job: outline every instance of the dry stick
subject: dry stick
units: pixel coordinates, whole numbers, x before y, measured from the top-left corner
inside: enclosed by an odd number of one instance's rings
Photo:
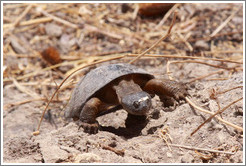
[[[202,126],[213,118],[217,115],[222,113],[223,112],[232,105],[239,101],[243,99],[243,97],[240,98],[234,101],[225,107],[221,110],[219,110],[211,116],[200,125],[197,127],[198,128],[194,130],[191,134],[191,136],[197,132]]]
[[[195,150],[204,151],[215,153],[221,153],[226,154],[233,155],[236,153],[234,152],[235,153],[232,152],[222,151],[210,149],[202,148],[192,147],[183,145],[173,144],[168,144],[171,146],[176,147],[183,148],[191,150]]]
[[[19,26],[26,26],[34,24],[42,23],[52,21],[52,18],[46,17],[42,18],[39,18],[26,21],[21,22],[20,21]],[[3,28],[10,28],[14,26],[14,24],[3,24]]]
[[[215,114],[198,106],[192,101],[187,97],[185,98],[186,100],[191,106],[200,111],[211,115],[213,115]],[[243,131],[243,128],[234,124],[231,123],[219,117],[215,116],[215,118],[216,118],[223,123],[228,125],[240,131]]]
[[[179,38],[183,41],[188,48],[190,52],[191,51],[192,52],[193,51],[193,47],[191,45],[184,37],[180,32],[175,33],[177,34]]]
[[[120,56],[118,57],[106,59],[99,61],[89,64],[83,66],[74,71],[67,76],[61,83],[57,88],[48,102],[42,114],[40,121],[38,125],[37,131],[33,132],[33,135],[37,135],[41,132],[39,130],[44,116],[47,109],[50,103],[53,99],[54,97],[61,87],[65,82],[68,78],[70,78],[73,74],[86,67],[92,66],[97,64],[112,60],[120,59],[126,56]]]
[[[144,56],[151,57],[155,57],[159,58],[157,57],[172,58],[178,58],[189,59],[193,59],[208,60],[217,61],[226,62],[239,64],[243,64],[243,62],[240,62],[232,60],[225,59],[211,58],[191,56],[187,56],[173,55],[165,55],[151,54],[147,54]],[[139,56],[139,54],[129,54],[126,56]]]
[[[243,31],[236,31],[238,32],[233,32],[221,33],[216,35],[212,37],[208,36],[205,37],[195,38],[188,39],[189,42],[194,42],[200,40],[210,41],[211,39],[222,36],[227,36],[237,34],[243,33]],[[178,41],[181,42],[183,41]]]
[[[200,158],[207,160],[209,160],[214,157],[212,156],[214,155],[210,154],[209,155],[203,154],[201,153],[196,150],[195,149],[195,153],[199,156],[200,156]]]
[[[170,80],[174,80],[174,79],[171,74],[170,69],[170,67],[169,67],[171,63],[170,61],[167,61],[166,71],[168,76]]]
[[[243,86],[236,86],[238,87],[234,87],[223,91],[216,93],[218,94],[222,94],[230,91],[238,88],[243,88]]]
[[[134,10],[132,15],[132,19],[135,20],[137,16],[139,9],[139,5],[137,4],[135,4],[136,6]]]
[[[171,14],[172,13],[177,9],[178,6],[179,8],[180,4],[178,3],[176,4],[169,10],[168,11],[164,16],[163,18],[155,28],[155,29],[159,29],[164,23]]]
[[[24,7],[28,5],[28,3],[16,4],[10,3],[12,4],[8,3],[10,4],[3,5],[3,10],[11,9],[15,8],[19,8]]]
[[[172,22],[167,33],[168,34],[166,34],[163,36],[155,43],[148,49],[143,52],[134,59],[129,62],[129,64],[131,64],[138,60],[139,59],[143,56],[148,52],[150,51],[160,43],[161,41],[166,39],[170,34],[173,26],[176,20],[176,18],[177,12],[174,12],[174,14]]]
[[[243,53],[243,50],[217,50],[219,51],[216,50],[214,51],[204,51],[205,54],[215,54],[228,53]]]
[[[185,60],[183,61],[174,61],[170,62],[170,64],[173,63],[171,64],[178,63],[198,63],[206,65],[217,68],[221,68],[227,70],[231,70],[236,68],[238,66],[230,67],[224,67],[219,65],[215,65],[204,62],[193,60]]]
[[[35,24],[33,25],[27,26],[22,28],[16,29],[14,31],[15,35],[16,34],[27,31],[31,29],[33,29],[38,25]],[[44,38],[46,39],[49,37],[45,36],[43,37],[39,37],[42,38],[46,37]],[[30,40],[30,45],[31,43],[32,45],[31,41],[34,39]],[[40,38],[40,40],[41,40],[41,39]]]
[[[61,23],[72,28],[75,28],[76,29],[80,27],[77,25],[62,19],[51,14],[50,14],[42,9],[43,8],[39,7],[38,6],[37,11],[42,13],[44,15],[53,19],[53,20]]]
[[[38,98],[40,96],[38,94],[33,91],[31,91],[24,86],[19,84],[16,80],[17,79],[11,78],[16,88],[20,91],[34,98]]]
[[[233,12],[219,27],[210,35],[210,37],[214,37],[219,31],[223,29],[226,25],[235,15],[239,10],[241,8],[239,8]]]
[[[25,17],[26,14],[30,11],[33,6],[31,3],[30,5],[28,5],[22,14],[17,18],[13,24],[13,27],[17,26],[20,22],[23,17]]]
[[[102,149],[109,150],[117,154],[117,155],[124,156],[125,152],[124,150],[119,150],[109,146],[103,145],[101,145]]]
[[[16,106],[28,103],[35,101],[47,101],[47,98],[33,98],[35,99],[30,99],[26,100],[13,103],[10,103],[3,106],[4,109],[8,109],[9,107]],[[62,101],[69,99],[67,98],[62,98],[64,99],[57,100],[53,100],[53,102],[64,102]]]
[[[196,82],[194,81],[200,80],[204,78],[208,77],[215,74],[223,73],[224,70],[221,70],[217,71],[210,73],[206,75],[201,76],[193,79],[188,82],[189,83]]]

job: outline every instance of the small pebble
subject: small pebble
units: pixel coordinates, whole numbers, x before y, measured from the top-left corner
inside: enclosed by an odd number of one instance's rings
[[[166,153],[168,158],[172,158],[174,156],[170,153],[168,152]]]
[[[197,42],[196,40],[195,47],[201,48],[205,50],[209,50],[209,45],[206,41],[202,40],[198,40]]]
[[[48,36],[57,37],[61,36],[62,32],[62,27],[58,25],[51,23],[50,24],[46,24],[45,26],[45,30]]]
[[[91,153],[82,153],[84,154],[79,154],[75,157],[74,162],[75,163],[90,163],[95,162],[99,162],[103,159],[101,157],[95,154]]]

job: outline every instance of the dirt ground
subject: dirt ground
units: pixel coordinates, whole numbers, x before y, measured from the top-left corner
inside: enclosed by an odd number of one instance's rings
[[[83,65],[131,53],[138,54],[148,48],[163,35],[166,33],[172,20],[173,15],[168,13],[163,24],[158,27],[164,15],[152,17],[141,16],[137,11],[138,4],[57,4],[4,4],[3,9],[4,22],[3,73],[3,163],[10,163],[141,163],[243,163],[244,150],[243,145],[243,124],[244,120],[243,95],[243,4],[198,4],[176,4],[177,18],[172,30],[171,37],[162,42],[144,57],[133,64],[146,70],[159,78],[170,78],[187,84],[189,88],[190,99],[198,106],[213,113],[219,110],[224,111],[209,121],[191,136],[191,133],[211,115],[200,111],[186,101],[181,101],[174,106],[167,107],[156,95],[152,100],[152,107],[146,120],[138,119],[127,119],[127,112],[122,109],[97,118],[101,128],[97,134],[88,134],[79,129],[77,123],[64,118],[64,107],[77,81],[92,68],[85,68],[71,80],[66,83],[49,107],[42,124],[39,135],[35,136],[31,133],[36,131],[39,120],[49,98],[68,73]],[[57,67],[47,62],[39,52],[50,46],[54,47],[59,51],[62,63]],[[45,15],[45,12],[79,26],[74,29],[71,24],[61,23],[52,17]],[[128,62],[134,57],[130,56],[124,58],[105,62],[105,63]],[[23,23],[46,17],[46,21],[35,23]],[[17,19],[26,9],[27,11],[18,24],[13,25]],[[154,55],[167,55],[171,57],[150,57]]]

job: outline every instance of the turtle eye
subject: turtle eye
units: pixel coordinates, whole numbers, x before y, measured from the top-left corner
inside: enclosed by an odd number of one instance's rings
[[[133,104],[134,107],[137,108],[139,107],[140,103],[138,101],[134,101]]]

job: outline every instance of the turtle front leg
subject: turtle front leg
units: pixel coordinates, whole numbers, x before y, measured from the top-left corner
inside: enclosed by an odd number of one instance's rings
[[[82,127],[83,128],[85,132],[90,133],[94,133],[94,134],[98,132],[99,125],[96,119],[96,118],[100,111],[101,112],[104,107],[105,103],[104,103],[99,99],[95,97],[87,101],[82,110],[80,114],[80,127]]]
[[[163,95],[167,96],[172,97],[177,101],[185,98],[188,94],[187,90],[187,86],[185,84],[170,80],[166,79],[160,79],[154,78],[156,79],[152,79],[147,82],[144,88],[144,92],[145,91],[151,94],[155,94],[159,96],[163,96]]]

